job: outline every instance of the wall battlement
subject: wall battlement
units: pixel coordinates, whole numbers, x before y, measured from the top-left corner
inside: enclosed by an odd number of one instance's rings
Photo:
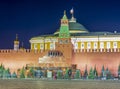
[[[25,49],[21,49],[16,51],[12,49],[0,49],[0,54],[3,53],[42,53],[45,52],[41,50],[37,50]]]
[[[79,50],[74,50],[74,51],[71,62],[72,64],[77,65],[77,69],[81,69],[81,71],[84,71],[85,66],[87,65],[88,69],[88,72],[92,66],[93,69],[96,64],[96,66],[99,74],[100,74],[102,66],[103,66],[104,64],[105,68],[109,68],[109,69],[113,74],[117,75],[118,66],[120,63],[120,49],[114,49],[110,50],[104,49],[102,51],[100,50],[82,50],[82,52],[79,48]],[[25,49],[21,49],[17,51],[16,51],[12,49],[0,49],[0,65],[1,63],[6,66],[4,67],[7,68],[11,68],[9,69],[13,72],[18,70],[16,69],[20,69],[24,66],[25,68],[26,64],[35,64],[35,65],[39,64],[39,58],[41,58],[47,54],[51,54],[51,51],[47,50],[46,51],[38,50],[34,51],[36,50]],[[55,51],[53,50],[53,52],[57,52]],[[55,53],[54,53],[55,55],[57,54]]]
[[[12,49],[0,49],[0,53],[41,53],[46,52],[42,50],[37,50],[25,49],[21,49],[16,51]],[[120,52],[120,48],[116,49],[74,49],[74,53],[89,52],[87,53],[92,52]],[[49,51],[50,50],[48,50],[45,51]],[[53,49],[52,51],[54,51]]]
[[[116,52],[120,52],[120,48],[116,48],[118,49],[75,49],[74,52],[75,53],[88,52],[88,53],[91,52],[109,52],[107,53]]]

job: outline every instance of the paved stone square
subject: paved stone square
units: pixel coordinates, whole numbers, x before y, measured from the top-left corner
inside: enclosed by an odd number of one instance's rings
[[[120,81],[116,81],[110,80],[106,81],[98,80],[49,80],[33,79],[3,79],[5,80],[1,79],[0,82],[0,89],[120,89]]]

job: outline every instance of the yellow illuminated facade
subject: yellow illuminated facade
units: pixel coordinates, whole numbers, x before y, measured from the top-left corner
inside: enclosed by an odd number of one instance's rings
[[[74,17],[73,16],[72,14],[72,18],[68,20],[69,30],[71,41],[73,45],[73,49],[74,51],[85,52],[113,52],[120,51],[119,48],[120,50],[120,33],[115,32],[117,31],[111,32],[89,32],[82,24],[78,23]],[[55,45],[56,47],[55,43],[58,42],[59,32],[59,28],[54,34],[50,35],[49,34],[47,35],[43,35],[31,38],[30,40],[31,46],[31,50],[45,51],[46,50],[55,50]],[[67,15],[66,18],[67,20]]]

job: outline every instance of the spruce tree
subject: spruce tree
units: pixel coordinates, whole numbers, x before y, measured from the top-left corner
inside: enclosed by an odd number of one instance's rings
[[[14,71],[13,74],[12,73],[11,78],[17,78],[17,75]]]
[[[106,77],[107,79],[111,79],[111,73],[108,68],[107,68],[105,72],[106,72]]]
[[[102,72],[104,72],[105,71],[104,64],[102,67]]]
[[[84,72],[84,78],[88,78],[88,76],[87,65]]]
[[[5,70],[4,65],[2,63],[0,67],[2,70]]]
[[[0,66],[0,70],[2,67],[2,63]]]
[[[35,74],[33,67],[31,67],[29,71],[29,73],[27,77],[29,78],[33,78]]]
[[[11,78],[11,75],[9,67],[6,71],[7,71],[7,78]]]
[[[3,76],[4,67],[1,63],[0,68],[0,78],[4,77]]]
[[[75,79],[80,79],[81,77],[80,70],[76,70],[75,77]]]
[[[24,67],[23,67],[20,72],[20,78],[25,78],[25,71]]]
[[[8,74],[6,69],[4,69],[3,72],[3,78],[7,78],[7,74]]]
[[[68,72],[69,70],[67,68],[64,76],[65,79],[69,79],[69,75]]]
[[[120,80],[120,64],[118,67],[118,76]]]
[[[3,75],[3,71],[1,67],[0,69],[0,77],[1,79]]]
[[[94,72],[92,68],[91,67],[88,78],[90,79],[94,79]]]
[[[57,73],[57,79],[62,79],[62,74],[60,70],[58,70]]]
[[[103,64],[101,72],[101,77],[104,77],[105,75],[105,69]]]
[[[95,78],[99,77],[98,76],[98,73],[96,68],[96,64],[93,71]]]

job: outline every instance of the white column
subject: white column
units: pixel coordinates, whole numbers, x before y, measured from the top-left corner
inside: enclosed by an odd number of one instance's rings
[[[110,42],[107,42],[107,52],[109,52],[110,46]]]
[[[53,41],[53,48],[55,51],[55,41]]]
[[[100,42],[100,52],[103,52],[102,48],[103,50],[104,48],[104,42]]]
[[[116,53],[117,46],[117,42],[113,42],[114,53],[115,51]]]
[[[34,49],[37,50],[37,44],[34,44]]]

